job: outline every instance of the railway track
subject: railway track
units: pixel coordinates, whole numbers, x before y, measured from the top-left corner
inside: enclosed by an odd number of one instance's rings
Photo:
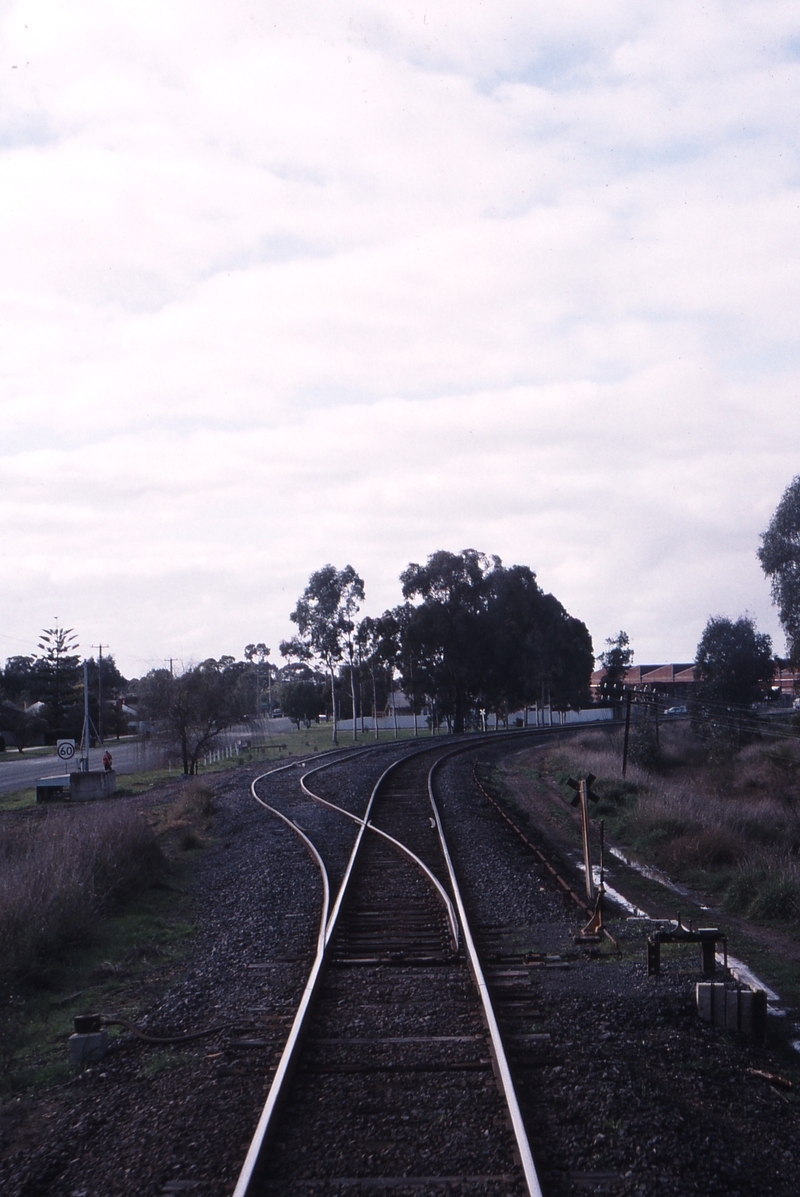
[[[417,752],[394,763],[378,780],[362,813],[338,804],[322,792],[332,767],[325,765],[302,778],[304,793],[353,826],[355,842],[336,895],[332,894],[323,848],[298,829],[318,863],[324,890],[316,958],[234,1196],[299,1193],[390,1192],[396,1195],[429,1193],[541,1194],[487,983],[480,965],[434,799],[432,777],[439,762],[454,751],[450,746]]]
[[[324,756],[330,768],[309,773],[299,790],[297,763],[256,784],[256,793],[284,819],[262,817],[241,774],[218,778],[215,840],[197,865],[198,942],[184,972],[160,957],[146,973],[148,983],[165,981],[151,996],[134,977],[119,982],[151,1034],[175,1037],[175,1047],[155,1052],[133,1036],[120,1036],[102,1064],[49,1093],[47,1108],[15,1100],[0,1107],[0,1189],[15,1197],[47,1192],[53,1197],[193,1193],[231,1197],[269,1089],[283,1092],[268,1121],[245,1191],[307,1194],[524,1192],[525,1182],[499,1090],[484,1010],[477,1009],[458,906],[424,801],[424,815],[406,825],[400,815],[420,785],[401,786],[384,812],[379,792],[369,818],[428,865],[456,913],[458,940],[453,942],[451,909],[418,864],[407,895],[387,874],[400,851],[370,829],[362,835],[364,877],[381,887],[375,901],[341,901],[335,927],[331,922],[371,791],[388,762],[421,746],[386,743]],[[723,1035],[697,1019],[691,999],[698,974],[695,957],[670,960],[656,982],[645,975],[645,931],[608,910],[610,928],[625,952],[573,943],[588,913],[575,904],[582,890],[568,855],[552,854],[536,825],[477,787],[471,753],[443,758],[434,775],[435,797],[521,1110],[545,1197],[627,1197],[661,1191],[794,1197],[796,1190],[796,1096],[773,1088],[769,1076],[798,1077],[778,1050]],[[521,734],[472,738],[481,769],[526,742]],[[427,741],[428,763],[462,744]],[[571,883],[559,884],[537,853],[537,844]],[[307,985],[323,947],[316,987]],[[386,925],[384,905],[398,916]]]

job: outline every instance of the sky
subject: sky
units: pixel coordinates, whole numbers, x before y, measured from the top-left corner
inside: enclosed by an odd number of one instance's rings
[[[21,0],[0,6],[0,658],[34,652],[42,627],[74,627],[87,656],[101,643],[130,678],[173,659],[179,667],[265,640],[275,659],[309,575],[325,563],[352,564],[366,581],[365,615],[401,602],[400,571],[439,549],[474,548],[535,569],[540,585],[590,628],[595,647],[625,628],[640,662],[691,661],[708,616],[750,614],[783,652],[784,640],[755,551],[784,490],[800,471],[800,181],[797,134],[800,105],[800,8],[785,2],[597,0],[241,3]]]

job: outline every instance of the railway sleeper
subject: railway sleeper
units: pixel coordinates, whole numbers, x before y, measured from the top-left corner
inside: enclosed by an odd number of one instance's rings
[[[350,1074],[437,1074],[479,1072],[490,1072],[494,1069],[492,1063],[488,1058],[475,1061],[465,1061],[392,1064],[384,1061],[351,1063],[333,1061],[322,1063],[303,1061],[300,1065],[300,1071],[308,1073],[321,1074],[345,1073]]]

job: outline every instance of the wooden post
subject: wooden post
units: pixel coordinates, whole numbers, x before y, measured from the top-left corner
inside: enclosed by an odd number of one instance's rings
[[[586,882],[586,891],[589,902],[594,901],[595,893],[592,870],[589,831],[588,794],[588,788],[585,778],[579,781],[579,794],[581,813],[583,846]]]

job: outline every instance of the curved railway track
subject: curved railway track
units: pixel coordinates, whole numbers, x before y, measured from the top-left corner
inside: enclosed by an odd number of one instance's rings
[[[317,954],[235,1191],[235,1197],[255,1197],[260,1194],[357,1192],[527,1194],[537,1197],[541,1192],[486,980],[483,975],[434,797],[434,775],[439,762],[461,750],[447,745],[417,751],[391,764],[374,787],[364,811],[355,812],[353,795],[342,805],[324,794],[331,764],[312,769],[300,782],[305,794],[354,827],[354,844],[334,899],[323,844],[315,844],[285,813],[271,809],[302,835],[321,872],[323,892]],[[253,782],[253,796],[269,807],[257,789],[265,777]]]

